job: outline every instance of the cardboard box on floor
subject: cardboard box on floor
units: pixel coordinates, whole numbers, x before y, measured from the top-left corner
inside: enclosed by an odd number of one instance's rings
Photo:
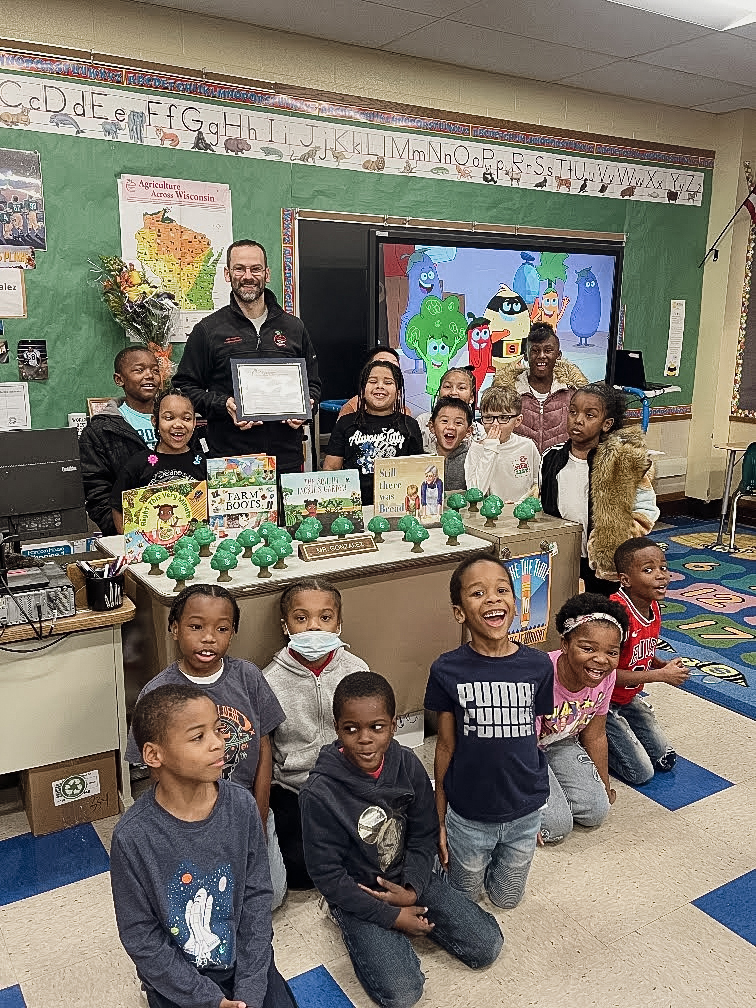
[[[96,821],[119,813],[121,809],[117,783],[115,753],[110,751],[22,771],[21,786],[25,809],[32,833],[36,836],[48,834],[72,826]]]

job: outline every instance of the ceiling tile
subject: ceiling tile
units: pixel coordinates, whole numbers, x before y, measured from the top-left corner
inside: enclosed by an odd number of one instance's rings
[[[756,89],[756,49],[751,41],[731,36],[722,32],[712,32],[705,37],[635,57],[641,62],[732,82]]]
[[[691,108],[720,99],[733,98],[750,93],[751,89],[715,79],[652,66],[631,60],[625,60],[589,73],[583,73],[562,79],[562,83],[574,86],[637,99]]]
[[[379,0],[386,6],[417,13],[430,15],[436,18],[441,18],[465,9],[469,4],[469,0]]]
[[[693,39],[705,33],[705,29],[669,18],[619,6],[604,0],[574,0],[556,16],[553,4],[534,2],[530,0],[507,0],[506,6],[499,0],[480,0],[452,16],[454,20],[481,27],[487,27],[512,34],[624,57]]]
[[[611,62],[611,57],[598,53],[515,36],[474,26],[464,25],[446,18],[384,46],[389,51],[481,69],[500,74],[517,76],[544,81],[553,81],[572,74],[584,73]]]
[[[694,107],[696,111],[700,111],[712,113],[723,113],[745,109],[756,109],[756,91],[750,94],[736,98],[702,104]]]

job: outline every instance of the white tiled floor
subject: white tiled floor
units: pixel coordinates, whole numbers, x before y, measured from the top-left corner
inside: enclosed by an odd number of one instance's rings
[[[428,980],[421,1006],[548,1006],[552,1008],[715,1008],[756,1004],[756,948],[691,905],[690,901],[756,867],[756,723],[678,690],[661,686],[649,688],[660,718],[681,755],[734,782],[734,786],[672,813],[621,784],[608,824],[595,831],[577,830],[562,846],[537,851],[525,899],[514,912],[495,911],[508,943],[496,965],[481,974],[470,972],[426,940],[416,943]],[[101,875],[0,908],[0,989],[19,983],[28,1008],[95,1008],[142,1008],[132,966],[120,947],[114,923],[107,875]],[[336,926],[318,909],[314,895],[293,893],[274,917],[276,955],[280,970],[288,978],[323,963],[357,1008],[372,1006],[356,981]],[[23,813],[0,810],[0,839],[28,830]],[[114,820],[95,824],[107,848]],[[429,767],[434,745],[430,739],[418,752]]]

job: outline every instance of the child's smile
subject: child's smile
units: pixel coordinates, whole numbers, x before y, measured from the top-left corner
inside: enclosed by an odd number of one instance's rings
[[[481,559],[470,566],[463,575],[461,586],[461,604],[453,606],[456,620],[465,625],[470,633],[472,648],[485,655],[510,654],[516,650],[516,645],[509,642],[508,632],[516,613],[516,602],[509,577],[499,564]]]

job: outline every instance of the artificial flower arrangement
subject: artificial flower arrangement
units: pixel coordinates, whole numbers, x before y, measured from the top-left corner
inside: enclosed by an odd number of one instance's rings
[[[102,299],[110,311],[113,318],[124,330],[129,341],[148,345],[158,360],[163,384],[167,383],[175,369],[171,361],[172,347],[171,340],[174,334],[177,306],[173,295],[167,291],[150,283],[144,272],[117,256],[101,256],[98,263],[89,260],[93,281],[100,290]]]

